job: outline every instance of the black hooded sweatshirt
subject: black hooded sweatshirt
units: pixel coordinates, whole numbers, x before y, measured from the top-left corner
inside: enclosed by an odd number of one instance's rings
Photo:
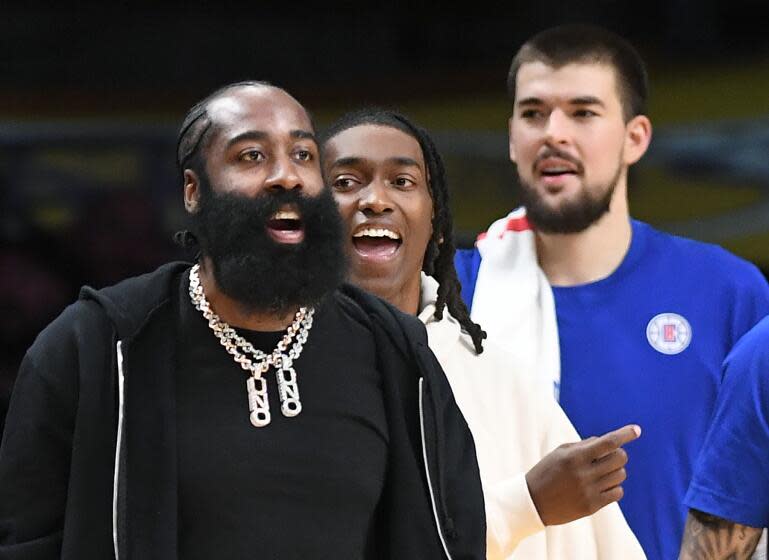
[[[189,263],[170,263],[149,274],[130,279],[99,291],[84,287],[79,298],[39,335],[22,363],[11,400],[0,457],[0,560],[105,560],[171,560],[177,558],[177,471],[175,393],[175,318],[171,300]],[[375,338],[389,435],[388,466],[375,535],[379,558],[404,560],[485,558],[485,526],[483,497],[472,436],[456,404],[445,376],[428,346],[423,324],[384,302],[353,287],[343,285],[338,298],[348,312],[370,326]]]

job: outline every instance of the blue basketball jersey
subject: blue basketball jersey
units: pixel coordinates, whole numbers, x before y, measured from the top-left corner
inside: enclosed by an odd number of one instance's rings
[[[677,558],[687,509],[683,502],[691,477],[693,466],[705,436],[721,379],[721,363],[739,337],[769,312],[769,287],[756,267],[718,247],[662,233],[641,222],[633,221],[631,247],[619,267],[608,278],[588,284],[568,287],[553,287],[561,357],[560,404],[582,437],[597,436],[632,422],[642,426],[642,437],[626,447],[629,457],[625,495],[619,505],[650,560]],[[471,303],[481,258],[477,250],[459,252],[455,261],[466,302]]]

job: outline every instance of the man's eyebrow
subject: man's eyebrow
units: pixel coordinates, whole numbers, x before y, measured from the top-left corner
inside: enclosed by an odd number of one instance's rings
[[[528,97],[520,100],[515,103],[519,106],[537,105],[541,105],[544,103],[540,98],[534,97]]]
[[[229,140],[227,143],[227,148],[242,141],[252,140],[253,141],[260,141],[265,140],[269,137],[269,133],[265,131],[255,130],[250,130],[237,135]],[[316,138],[313,132],[298,129],[290,131],[289,135],[295,139],[307,139],[316,142]]]
[[[419,167],[419,162],[411,158],[401,156],[399,157],[388,158],[388,162],[398,164],[396,165],[410,166],[414,166]]]
[[[576,105],[597,105],[604,106],[604,103],[598,98],[594,96],[588,96],[579,96],[571,99],[569,103]]]
[[[228,148],[242,141],[251,140],[259,141],[264,140],[268,137],[267,133],[263,131],[254,130],[250,130],[237,135],[229,140],[227,143]]]
[[[358,165],[364,162],[364,158],[353,156],[348,157],[344,157],[336,159],[332,163],[333,166],[353,166]],[[387,158],[387,163],[405,166],[414,166],[419,167],[419,162],[410,157],[400,156],[395,156],[397,157]]]
[[[290,132],[290,137],[298,139],[307,139],[313,141],[317,143],[316,137],[314,133],[310,131],[297,129]]]
[[[583,96],[578,96],[570,99],[568,103],[575,105],[598,105],[602,106],[606,105],[597,97],[588,95]],[[519,100],[516,104],[519,106],[541,105],[545,103],[542,99],[535,97],[529,97]]]
[[[337,159],[333,161],[332,166],[352,166],[360,164],[364,160],[359,157],[343,157]]]

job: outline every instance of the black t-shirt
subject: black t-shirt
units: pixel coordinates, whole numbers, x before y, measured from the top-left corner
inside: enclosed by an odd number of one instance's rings
[[[220,344],[200,312],[193,307],[187,292],[189,279],[186,275],[180,293],[177,386],[179,529],[179,558],[184,559],[366,559],[374,557],[374,523],[386,472],[388,438],[380,376],[376,368],[374,340],[370,330],[345,312],[333,294],[316,310],[313,325],[301,356],[294,363],[303,410],[296,418],[282,416],[274,369],[266,373],[272,423],[259,429],[250,424],[246,384],[247,375]],[[238,333],[267,354],[272,351],[284,332],[264,333],[240,329]]]

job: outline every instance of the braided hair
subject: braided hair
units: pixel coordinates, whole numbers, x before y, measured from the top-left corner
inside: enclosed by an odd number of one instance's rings
[[[432,233],[424,255],[422,269],[425,273],[434,277],[439,283],[438,294],[434,316],[438,320],[442,319],[444,308],[448,308],[449,313],[458,320],[463,329],[471,338],[477,354],[483,351],[482,340],[487,336],[481,327],[470,319],[469,311],[460,296],[461,286],[454,267],[454,257],[456,250],[453,237],[453,224],[449,203],[449,194],[444,164],[431,138],[426,131],[413,123],[403,115],[394,111],[377,108],[366,108],[343,115],[323,133],[321,141],[322,146],[343,131],[362,125],[378,125],[397,129],[414,138],[419,144],[422,151],[429,178],[428,184],[433,206]]]
[[[191,169],[198,173],[204,172],[205,168],[203,164],[202,152],[210,133],[212,122],[208,113],[208,107],[210,103],[231,90],[243,87],[276,87],[265,81],[249,80],[228,84],[218,89],[205,98],[194,105],[186,114],[177,137],[177,148],[176,152],[178,168],[181,174],[186,169]]]

